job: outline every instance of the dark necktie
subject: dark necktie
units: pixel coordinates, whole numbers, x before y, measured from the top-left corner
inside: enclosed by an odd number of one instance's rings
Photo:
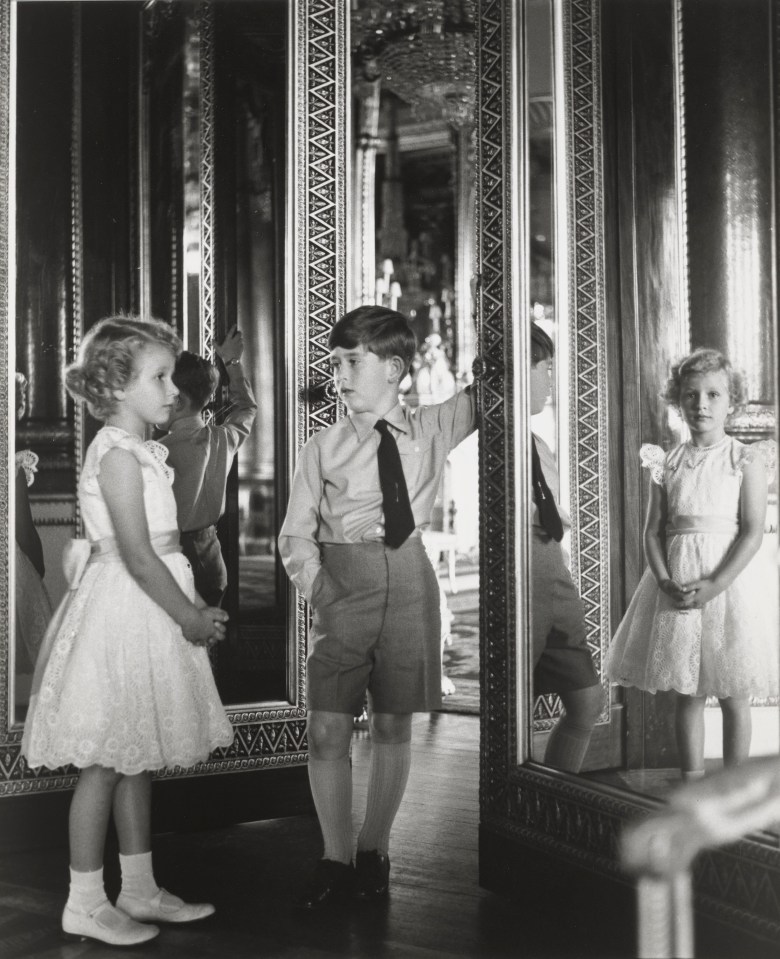
[[[395,439],[388,429],[388,423],[380,418],[373,427],[380,433],[380,440],[377,454],[380,484],[383,498],[383,509],[385,521],[385,543],[392,548],[398,548],[415,529],[415,523],[411,507],[399,452]]]
[[[534,437],[532,436],[532,474],[533,496],[537,507],[540,523],[548,534],[556,541],[561,541],[563,534],[562,524],[555,501],[545,479]]]

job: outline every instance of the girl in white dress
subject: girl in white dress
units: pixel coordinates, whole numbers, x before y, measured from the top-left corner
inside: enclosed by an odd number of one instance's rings
[[[690,439],[666,454],[657,446],[644,445],[640,452],[642,462],[651,472],[650,494],[644,539],[648,567],[610,646],[606,673],[615,682],[649,691],[677,690],[676,738],[683,779],[698,778],[704,774],[704,707],[707,696],[717,697],[723,714],[723,764],[736,765],[749,755],[751,735],[750,698],[778,695],[778,596],[777,569],[757,555],[762,543],[766,513],[768,476],[774,468],[775,444],[771,441],[746,445],[725,434],[725,419],[743,399],[742,379],[716,350],[700,349],[673,367],[665,398],[680,411],[690,431]]]
[[[206,759],[213,748],[230,746],[234,735],[214,685],[206,645],[224,637],[226,612],[206,606],[194,590],[191,570],[179,547],[171,469],[165,466],[166,448],[143,439],[149,425],[166,422],[178,392],[171,379],[180,342],[170,327],[156,320],[112,316],[99,322],[85,337],[77,361],[65,373],[68,391],[104,423],[86,452],[78,492],[87,539],[72,542],[64,561],[70,588],[47,631],[36,668],[22,748],[29,766],[55,768],[71,764],[81,769],[69,813],[71,884],[62,920],[64,933],[127,946],[153,938],[160,931],[150,921],[187,922],[212,914],[210,904],[188,904],[158,887],[152,872],[150,824],[151,770],[189,766]],[[115,907],[107,901],[103,884],[104,841],[112,808],[119,841],[122,888]]]

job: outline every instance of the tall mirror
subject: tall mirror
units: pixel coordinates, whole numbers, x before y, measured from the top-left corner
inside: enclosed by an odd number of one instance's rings
[[[612,683],[608,665],[613,638],[645,570],[643,531],[652,478],[639,459],[643,443],[668,452],[688,440],[688,462],[698,455],[680,408],[663,400],[671,365],[698,346],[722,351],[745,376],[746,395],[724,423],[728,436],[757,448],[770,469],[763,542],[745,576],[766,584],[755,601],[762,621],[778,622],[775,558],[777,535],[777,486],[773,474],[775,426],[775,307],[773,299],[771,89],[770,49],[766,39],[767,5],[757,3],[736,23],[732,4],[719,4],[718,15],[705,24],[700,4],[602,3],[605,277],[608,298],[602,334],[608,346],[597,369],[593,409],[600,434],[593,437],[605,468],[601,493],[610,497],[598,531],[601,555],[594,557],[580,537],[586,517],[578,507],[583,426],[574,398],[587,390],[567,314],[565,208],[569,200],[556,177],[569,149],[560,98],[554,97],[560,54],[556,50],[556,19],[564,9],[550,0],[530,0],[524,5],[525,73],[528,307],[531,323],[551,337],[548,396],[542,408],[531,375],[531,430],[562,519],[562,548],[583,601],[577,615],[600,683],[603,702],[579,770],[607,783],[661,798],[682,781],[682,767],[695,763],[695,773],[714,770],[728,760],[778,753],[777,636],[772,636],[756,654],[769,656],[761,678],[748,690],[703,680],[710,657],[727,657],[727,644],[741,641],[737,635],[718,642],[703,635],[694,654],[703,685],[684,696],[670,680],[647,681],[647,689]],[[537,761],[561,765],[549,737],[566,712],[559,695],[534,688],[532,755]],[[725,81],[715,51],[727,45],[731,27],[738,31],[741,52],[732,61],[733,83]],[[547,585],[532,568],[531,623],[542,619]],[[721,103],[725,120],[705,117],[691,105],[704,93]],[[568,674],[552,679],[537,667],[535,683],[566,684]],[[533,531],[545,539],[536,503],[532,502]],[[717,173],[699,160],[705,146],[708,157],[718,156]],[[547,646],[566,644],[555,624]],[[650,612],[645,626],[650,644],[656,622]],[[723,207],[706,209],[713,195],[723,196]],[[679,613],[691,624],[699,612]],[[532,548],[531,561],[547,562]],[[739,102],[756,104],[745,112]]]
[[[344,50],[328,48],[312,59],[306,52],[333,25],[310,17],[306,2],[235,0],[216,4],[171,0],[91,4],[16,0],[1,4],[12,66],[9,85],[9,209],[8,374],[18,393],[9,397],[9,469],[17,490],[9,517],[17,545],[8,563],[15,621],[9,629],[5,727],[12,749],[17,751],[40,636],[47,617],[67,590],[60,563],[63,547],[81,529],[75,492],[82,456],[98,425],[65,394],[64,371],[86,330],[100,317],[115,312],[148,312],[174,325],[188,350],[215,360],[215,347],[234,323],[244,335],[243,368],[254,389],[259,408],[251,435],[239,450],[228,482],[226,510],[217,528],[230,579],[225,604],[231,617],[227,640],[215,650],[212,661],[218,688],[237,728],[236,744],[212,763],[214,771],[298,762],[303,758],[305,611],[296,605],[276,552],[275,536],[285,507],[295,445],[312,426],[308,418],[331,416],[332,403],[313,409],[297,401],[300,384],[317,378],[309,369],[309,324],[317,310],[303,311],[310,268],[342,298],[332,248],[344,239],[341,227],[328,238],[314,237],[315,209],[333,201],[333,177],[336,127],[342,115],[332,88],[320,92],[320,154],[312,156],[311,113],[290,111],[291,96],[309,97],[332,61],[343,63]],[[204,418],[217,422],[230,413],[226,372]]]
[[[401,402],[411,407],[441,403],[471,383],[476,347],[474,296],[474,208],[475,4],[472,0],[441,0],[419,3],[355,0],[351,18],[353,71],[353,196],[351,233],[356,254],[350,293],[352,306],[375,302],[403,312],[415,333],[418,348],[409,374],[401,385]],[[477,438],[474,434],[451,452],[423,541],[439,578],[443,633],[442,689],[446,711],[476,714],[479,708],[477,608],[479,545]]]
[[[281,0],[260,5],[237,1],[211,8],[183,2],[136,5],[17,4],[15,169],[17,179],[16,368],[27,381],[27,403],[17,431],[17,446],[40,458],[37,474],[25,473],[30,512],[18,498],[17,525],[38,517],[24,535],[48,557],[48,591],[55,604],[63,594],[57,552],[61,538],[45,509],[54,496],[61,511],[72,510],[80,457],[96,426],[64,396],[62,368],[93,321],[109,312],[143,310],[176,326],[187,349],[215,360],[214,348],[234,322],[242,330],[245,346],[242,366],[256,390],[259,412],[250,436],[240,449],[229,483],[220,537],[229,572],[229,636],[212,656],[218,687],[227,705],[287,700],[288,593],[274,546],[285,497],[285,265],[288,6]],[[36,641],[16,642],[14,718],[22,720]],[[205,417],[217,421],[229,414],[227,389],[223,385]],[[108,70],[118,79],[114,85],[99,82]],[[33,607],[20,593],[17,611]],[[40,49],[52,52],[41,72]],[[17,577],[17,587],[41,579]],[[21,618],[18,623],[26,634],[35,630]],[[58,447],[47,441],[54,429]]]
[[[776,152],[777,9],[769,2],[618,0],[531,0],[520,5],[485,2],[478,20],[477,201],[481,349],[488,370],[481,385],[480,480],[482,568],[491,572],[481,591],[482,707],[480,870],[488,887],[503,890],[513,874],[576,863],[605,881],[617,879],[616,851],[625,821],[651,808],[681,783],[681,758],[675,731],[676,693],[651,693],[612,683],[606,672],[610,645],[646,567],[642,541],[650,479],[638,456],[645,442],[669,451],[685,439],[681,421],[661,398],[671,363],[697,347],[720,349],[746,375],[748,401],[726,420],[726,437],[748,444],[774,440],[776,427]],[[561,483],[558,498],[564,529],[562,544],[582,606],[585,640],[603,696],[579,773],[548,759],[548,742],[564,711],[557,695],[537,696],[529,645],[534,608],[528,516],[534,505],[529,429],[544,440]],[[707,911],[745,929],[776,922],[776,905],[763,897],[776,867],[776,840],[756,833],[735,850],[707,852],[695,877]],[[778,702],[771,682],[749,698],[750,756],[778,755]],[[532,321],[550,335],[555,353],[546,406],[529,411],[529,334]],[[722,706],[703,689],[704,775],[723,766]],[[760,555],[768,569],[777,549],[776,491],[770,484]],[[777,623],[777,592],[766,590],[750,614]],[[552,116],[542,125],[538,99],[552,92]],[[776,675],[777,657],[769,649],[766,672]],[[553,233],[551,251],[540,245]],[[543,150],[543,127],[552,131]],[[552,294],[542,292],[552,274]]]

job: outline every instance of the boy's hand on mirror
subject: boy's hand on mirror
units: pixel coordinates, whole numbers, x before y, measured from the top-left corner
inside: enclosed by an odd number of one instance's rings
[[[242,334],[238,329],[235,323],[228,331],[222,343],[215,346],[215,351],[225,364],[235,360],[240,360],[244,350]]]

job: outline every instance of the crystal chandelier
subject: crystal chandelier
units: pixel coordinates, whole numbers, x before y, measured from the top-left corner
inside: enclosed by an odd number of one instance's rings
[[[444,120],[458,128],[473,123],[475,102],[475,53],[474,0],[359,0],[352,14],[355,59],[364,76],[370,80],[380,79],[382,85],[410,105],[419,120]]]

